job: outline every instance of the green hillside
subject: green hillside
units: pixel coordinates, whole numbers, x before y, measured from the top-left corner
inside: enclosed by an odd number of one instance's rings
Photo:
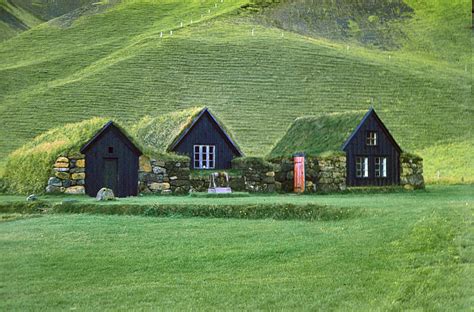
[[[65,123],[80,121],[95,116],[108,116],[133,123],[145,115],[156,115],[186,108],[205,105],[210,107],[232,131],[247,155],[267,155],[295,118],[306,115],[353,110],[365,110],[373,103],[379,114],[403,147],[421,154],[435,145],[453,143],[464,152],[452,155],[455,164],[465,164],[472,151],[471,137],[472,119],[471,66],[453,58],[454,54],[466,55],[462,45],[446,59],[438,58],[442,42],[436,51],[418,49],[408,44],[390,51],[369,48],[350,39],[331,39],[314,35],[310,37],[262,24],[257,16],[267,13],[242,8],[248,1],[155,1],[135,0],[109,7],[105,12],[81,17],[65,28],[52,23],[44,24],[0,44],[0,108],[0,159],[43,131]],[[448,41],[448,31],[455,31],[469,37],[471,31],[466,27],[450,29],[447,24],[437,28],[438,6],[431,14],[417,15],[421,4],[414,11],[410,21],[429,24],[433,33],[439,29],[438,37]],[[425,161],[433,177],[437,161],[431,157]],[[442,16],[447,19],[465,19],[454,10]],[[422,39],[435,45],[438,39],[425,34]],[[472,176],[463,176],[465,180],[474,180]]]

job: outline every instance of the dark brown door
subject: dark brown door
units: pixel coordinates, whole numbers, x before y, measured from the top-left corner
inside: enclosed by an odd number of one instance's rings
[[[114,158],[105,158],[104,160],[103,181],[103,187],[111,188],[116,196],[118,195],[118,159]]]

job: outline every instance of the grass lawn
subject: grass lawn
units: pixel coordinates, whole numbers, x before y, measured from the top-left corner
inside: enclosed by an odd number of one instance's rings
[[[216,204],[229,202],[249,205],[264,202],[302,204],[310,202],[335,206],[346,209],[363,209],[365,213],[357,217],[335,221],[292,221],[195,218],[163,218],[77,214],[0,215],[0,284],[0,310],[60,309],[99,310],[150,309],[209,310],[239,309],[352,310],[468,310],[473,305],[472,264],[473,254],[472,216],[474,201],[473,186],[431,186],[424,192],[405,193],[311,196],[257,196],[233,198],[150,197],[121,200],[143,204],[159,201],[163,203]],[[16,202],[20,198],[1,196],[0,202]],[[45,200],[62,200],[59,196]],[[116,201],[105,205],[117,205]]]

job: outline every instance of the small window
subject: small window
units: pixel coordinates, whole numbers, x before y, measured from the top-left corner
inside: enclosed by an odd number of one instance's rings
[[[108,147],[108,153],[114,153],[114,148],[112,147]]]
[[[194,168],[197,169],[214,169],[215,167],[215,146],[213,145],[195,145],[194,148],[194,155],[193,159],[194,163]]]
[[[375,160],[375,176],[378,177],[387,177],[387,158],[385,157],[376,157]]]
[[[368,176],[368,157],[356,157],[356,177],[363,178],[367,178]]]
[[[369,146],[376,146],[377,144],[377,132],[371,131],[369,131],[368,133],[367,131],[366,144]]]

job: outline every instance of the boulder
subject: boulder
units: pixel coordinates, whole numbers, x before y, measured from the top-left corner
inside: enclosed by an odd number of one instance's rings
[[[69,179],[70,176],[68,172],[55,172],[55,176],[60,179],[65,180],[65,179]]]
[[[69,159],[65,157],[64,157],[60,156],[62,157],[58,157],[56,161],[58,163],[69,163]]]
[[[64,190],[65,188],[60,186],[48,185],[46,188],[46,193],[60,193],[64,192]]]
[[[115,196],[112,189],[106,188],[101,188],[98,192],[96,196],[96,200],[101,201],[114,200],[115,198]]]
[[[152,170],[154,174],[162,174],[162,175],[166,174],[167,171],[166,168],[165,168],[158,166],[153,166]]]
[[[76,162],[75,166],[79,168],[85,168],[85,159],[78,159]]]
[[[75,167],[77,168],[73,168],[68,171],[72,174],[73,173],[83,173],[85,172],[85,168],[81,168]]]
[[[83,195],[85,194],[85,190],[84,186],[72,186],[67,188],[66,188],[64,192],[67,194],[74,195]]]
[[[55,168],[69,168],[69,163],[61,162],[56,162],[54,165]]]
[[[152,167],[149,158],[145,156],[140,156],[139,161],[139,171],[149,173],[152,171]]]
[[[69,168],[54,168],[54,171],[57,172],[68,172],[69,170]]]
[[[48,186],[61,187],[62,185],[62,181],[56,177],[50,177],[48,181]]]
[[[161,191],[166,190],[171,188],[169,187],[171,187],[169,183],[158,183],[154,182],[156,183],[152,183],[148,186],[151,191]]]
[[[38,200],[38,197],[34,194],[29,195],[26,199],[28,201],[34,201]]]
[[[84,180],[85,178],[85,173],[73,173],[71,176],[72,179],[75,180]]]

